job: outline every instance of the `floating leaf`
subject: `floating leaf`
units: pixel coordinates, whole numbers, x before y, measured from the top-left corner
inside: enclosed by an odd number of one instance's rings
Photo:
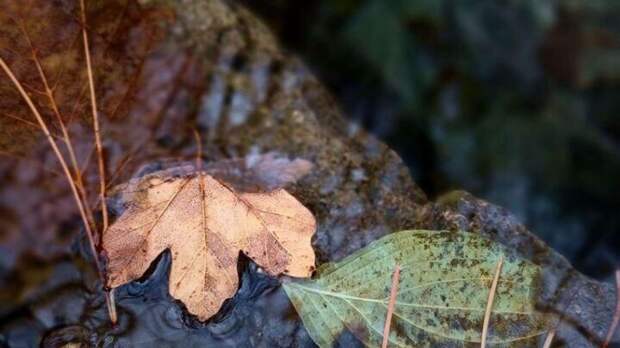
[[[237,261],[240,250],[271,274],[283,273],[298,277],[308,277],[313,270],[315,257],[310,240],[315,231],[315,220],[311,212],[284,189],[277,189],[270,192],[239,192],[228,184],[202,171],[189,171],[176,167],[150,174],[131,181],[121,190],[121,199],[126,209],[103,235],[103,247],[108,258],[108,286],[116,287],[142,276],[154,259],[166,249],[170,249],[172,256],[172,267],[169,283],[170,294],[185,304],[190,312],[202,320],[208,319],[218,311],[224,301],[234,295],[238,286]]]
[[[377,347],[381,345],[389,300],[391,277],[396,264],[401,266],[399,289],[393,315],[389,342],[392,347],[413,347],[475,343],[480,342],[487,298],[498,260],[501,254],[505,258],[493,305],[487,343],[523,345],[525,339],[533,339],[545,332],[545,319],[533,308],[540,270],[538,266],[514,256],[504,247],[476,234],[465,232],[429,231],[418,230],[398,232],[385,237],[339,262],[320,267],[317,280],[293,281],[285,282],[284,288],[301,317],[309,334],[320,347],[331,347],[347,330],[367,346]]]

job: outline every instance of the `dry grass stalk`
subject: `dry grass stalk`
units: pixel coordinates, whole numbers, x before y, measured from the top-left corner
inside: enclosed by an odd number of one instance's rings
[[[400,267],[397,263],[394,270],[390,292],[390,296],[387,311],[383,334],[382,348],[387,348],[389,340],[389,335],[394,308],[395,307],[398,290],[400,277]]]
[[[493,304],[496,291],[504,259],[503,256],[500,256],[496,268],[495,273],[489,294],[484,318],[483,325],[481,340],[481,348],[485,348],[487,339],[488,331]]]
[[[93,125],[98,161],[100,192],[99,197],[101,205],[103,224],[101,232],[104,233],[107,229],[109,225],[106,198],[106,188],[105,169],[102,145],[101,140],[95,90],[88,37],[87,30],[86,14],[84,0],[80,0],[81,17],[83,45],[87,68],[87,74],[89,83],[91,107],[92,107]],[[106,290],[105,297],[110,319],[114,325],[117,321],[117,315],[113,290]],[[101,279],[105,282],[105,277]]]
[[[62,168],[68,182],[77,205],[87,233],[91,250],[93,254],[97,269],[102,279],[104,279],[101,266],[97,256],[98,254],[96,248],[93,231],[89,223],[84,205],[70,171],[68,166],[48,128],[47,125],[30,97],[26,92],[21,84],[4,60],[0,56],[0,65],[11,80],[27,104],[37,120],[41,129],[45,135]]]
[[[13,119],[23,123],[33,128],[39,129],[40,131],[40,127],[38,124],[22,118],[18,116],[8,113],[4,112],[0,112],[2,115]],[[53,137],[56,139],[58,139],[58,137],[52,134],[52,138]]]
[[[30,126],[35,126],[43,131],[55,154],[69,183],[73,195],[77,205],[87,233],[91,250],[94,257],[96,268],[101,279],[105,284],[105,278],[102,266],[99,262],[95,236],[96,226],[92,211],[89,205],[85,186],[82,176],[83,171],[78,164],[71,138],[55,99],[53,89],[49,83],[32,41],[21,20],[18,24],[30,48],[33,61],[44,87],[44,91],[34,91],[47,97],[62,132],[62,137],[68,153],[72,171],[54,139],[59,138],[51,133],[48,126],[30,97],[5,61],[0,57],[0,65],[11,80],[27,104],[37,120],[38,124],[19,118],[16,119],[24,122]],[[91,103],[93,114],[93,125],[95,136],[95,142],[99,163],[100,189],[100,197],[103,219],[103,233],[108,225],[108,217],[106,201],[106,190],[105,171],[101,141],[94,84],[86,26],[86,19],[84,1],[81,0],[81,15],[83,23],[82,32],[89,84],[91,95]],[[117,319],[113,293],[106,290],[105,298],[111,320],[114,324]]]
[[[39,59],[35,48],[28,32],[20,21],[19,26],[30,48],[32,57],[38,72],[40,78],[44,86],[44,93],[47,97],[61,130],[64,143],[69,155],[69,159],[73,168],[74,181],[76,182],[76,186],[84,203],[86,213],[92,228],[96,230],[93,214],[88,204],[86,191],[82,176],[82,172],[80,169],[71,139],[70,135],[66,127],[50,86],[47,78]]]
[[[613,319],[609,329],[604,343],[602,348],[606,348],[611,341],[620,321],[620,269],[615,271],[616,283],[616,294],[617,298],[616,307]]]
[[[90,96],[92,109],[93,123],[93,127],[95,135],[95,142],[97,151],[100,182],[100,199],[103,222],[103,227],[102,231],[106,230],[109,224],[108,218],[106,198],[106,189],[105,170],[102,146],[100,133],[99,122],[96,99],[92,69],[91,60],[88,37],[86,29],[86,17],[84,0],[80,0],[82,27],[82,33],[87,69],[87,73],[89,82]]]

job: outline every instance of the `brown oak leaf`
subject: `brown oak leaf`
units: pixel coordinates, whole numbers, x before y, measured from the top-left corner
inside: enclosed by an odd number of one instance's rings
[[[102,244],[108,259],[107,286],[114,288],[141,277],[155,258],[168,248],[171,252],[172,262],[169,283],[169,290],[172,296],[185,304],[189,312],[204,320],[216,314],[224,301],[233,296],[238,287],[237,261],[240,251],[252,259],[268,273],[273,275],[282,274],[298,277],[309,277],[314,268],[315,256],[310,242],[317,226],[312,213],[282,187],[269,192],[240,192],[232,186],[202,171],[187,172],[177,167],[153,173],[133,180],[123,187],[120,193],[125,210],[103,235]]]

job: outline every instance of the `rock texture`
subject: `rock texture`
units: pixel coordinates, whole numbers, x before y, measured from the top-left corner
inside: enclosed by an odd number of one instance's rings
[[[313,243],[319,262],[338,260],[387,233],[407,228],[462,229],[486,234],[545,266],[547,283],[539,304],[565,316],[555,340],[569,346],[598,347],[610,322],[616,299],[611,285],[594,282],[575,272],[564,258],[550,250],[506,211],[465,194],[453,193],[436,202],[429,202],[396,153],[355,125],[346,122],[334,101],[302,62],[283,52],[262,22],[235,2],[222,0],[142,1],[138,3],[110,1],[89,10],[97,82],[101,103],[107,163],[115,183],[126,181],[146,167],[154,171],[168,159],[191,160],[198,152],[191,128],[201,132],[204,161],[260,155],[272,151],[313,162],[313,171],[297,183],[287,187],[317,218],[318,230]],[[47,277],[31,286],[41,290],[63,279],[80,285],[47,300],[25,295],[20,304],[3,311],[2,329],[9,344],[25,339],[35,342],[45,334],[44,345],[78,341],[108,346],[151,345],[197,345],[277,347],[314,346],[276,280],[268,277],[247,260],[240,263],[241,289],[206,325],[196,321],[166,294],[169,255],[164,255],[148,277],[118,290],[117,295],[121,323],[112,329],[106,322],[99,290],[92,290],[93,276],[79,276],[80,262],[68,260],[53,265],[65,276]],[[5,180],[0,187],[0,203],[15,217],[8,226],[16,234],[12,242],[20,246],[10,260],[4,260],[6,267],[20,267],[20,255],[29,252],[32,246],[18,232],[31,228],[36,209],[10,206],[18,195],[33,191],[42,200],[48,199],[48,180],[37,180],[48,174],[41,170],[28,182]],[[3,150],[23,153],[26,159],[16,159],[1,168],[3,178],[23,178],[18,169],[30,162],[45,159],[52,169],[57,169],[43,141],[36,137],[28,145],[2,142]],[[45,21],[48,14],[62,16],[73,25],[51,27],[71,38],[77,31],[71,15],[77,10],[75,1],[57,1],[32,14],[33,20]],[[91,140],[86,122],[73,122],[81,161],[87,157]],[[67,215],[48,233],[76,233],[78,219]],[[59,178],[54,193],[66,200],[69,194]],[[2,78],[0,93],[11,93],[7,80]],[[61,207],[48,206],[48,215],[61,214]],[[80,47],[68,46],[65,52],[79,54]],[[11,30],[9,21],[1,21],[0,30]],[[345,347],[353,343],[345,332],[342,337]],[[70,250],[61,248],[55,255],[71,255]],[[87,100],[78,98],[82,110],[87,110]],[[39,258],[49,261],[42,245]],[[21,77],[28,75],[28,69],[20,68]],[[71,205],[63,204],[64,215]],[[78,297],[80,306],[70,304]],[[113,31],[109,23],[118,23]],[[96,180],[89,181],[95,190]]]

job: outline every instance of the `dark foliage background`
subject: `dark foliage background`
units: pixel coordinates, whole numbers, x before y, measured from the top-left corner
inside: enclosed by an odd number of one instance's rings
[[[432,198],[452,189],[464,189],[507,208],[518,215],[530,228],[572,261],[579,270],[598,278],[610,278],[620,259],[620,117],[620,2],[613,0],[506,0],[321,0],[294,1],[278,0],[245,0],[244,4],[260,14],[267,20],[284,45],[304,58],[334,93],[348,116],[385,141],[404,158],[416,180]]]

